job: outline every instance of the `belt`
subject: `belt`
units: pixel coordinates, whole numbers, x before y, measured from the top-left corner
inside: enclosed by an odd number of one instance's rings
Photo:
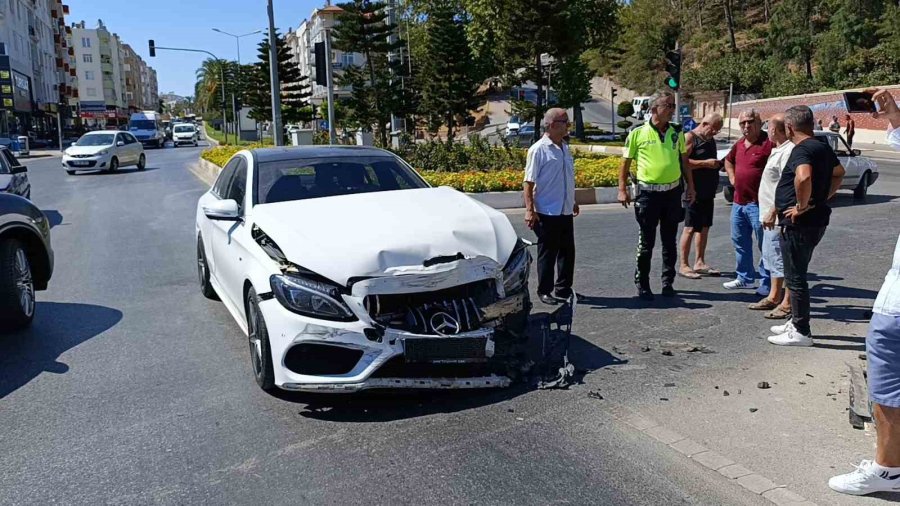
[[[679,187],[681,183],[680,179],[668,184],[652,184],[639,181],[638,182],[639,187],[643,190],[650,191],[658,191],[656,192],[668,191]]]

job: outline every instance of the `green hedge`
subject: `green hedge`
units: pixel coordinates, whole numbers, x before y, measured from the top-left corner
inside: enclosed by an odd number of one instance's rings
[[[521,191],[524,172],[524,159],[520,166],[490,170],[471,170],[467,166],[459,170],[428,170],[412,163],[432,186],[449,186],[461,191],[473,193],[495,191]],[[576,186],[580,188],[617,186],[618,172],[621,161],[621,157],[586,154],[575,159],[575,172]],[[252,145],[243,147],[233,146],[220,146],[206,150],[201,154],[202,158],[221,167],[236,153],[242,149],[252,149],[263,145]]]

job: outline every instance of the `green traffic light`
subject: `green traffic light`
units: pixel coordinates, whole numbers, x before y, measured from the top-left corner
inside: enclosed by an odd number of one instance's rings
[[[669,87],[674,90],[678,90],[679,86],[679,84],[673,77],[669,77],[665,79],[665,84]]]

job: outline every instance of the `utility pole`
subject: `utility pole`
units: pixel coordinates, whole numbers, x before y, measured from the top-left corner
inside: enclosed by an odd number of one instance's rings
[[[273,116],[273,134],[275,146],[284,146],[281,110],[280,88],[278,72],[277,47],[277,38],[275,33],[274,14],[272,0],[268,0],[269,41],[270,85],[271,89]]]
[[[398,37],[395,31],[397,27],[396,20],[396,0],[388,0],[387,7],[387,15],[386,22],[393,28],[388,36],[388,43],[391,47],[388,54],[389,66],[391,74],[391,87],[394,83],[395,63],[397,59],[395,46],[398,40]],[[394,148],[399,148],[399,133],[402,129],[402,118],[397,117],[392,110],[390,119],[391,127],[391,141]]]
[[[728,108],[727,111],[726,116],[728,128],[728,135],[727,140],[730,144],[731,136],[731,120],[733,100],[733,83],[730,83],[729,92]]]
[[[236,72],[238,86],[241,86],[241,68],[240,45],[240,38],[261,33],[264,30],[257,30],[241,35],[233,34],[216,28],[212,28],[213,31],[233,37],[236,41],[237,59],[237,74]],[[233,93],[232,95],[233,111],[233,116],[235,124],[236,139],[240,140],[240,131],[239,112],[237,108],[237,102]],[[243,107],[243,97],[239,97],[241,104],[241,110]]]
[[[334,81],[332,63],[332,54],[330,28],[326,26],[324,29],[325,57],[327,85],[328,118],[329,138],[329,144],[336,144],[337,135],[336,133],[335,116]]]
[[[614,100],[617,95],[617,88],[611,88],[610,102],[611,108],[611,117],[612,133],[614,137],[615,135],[616,117],[616,113],[615,104]]]
[[[678,88],[675,89],[675,110],[677,121],[677,123],[681,124],[680,103],[680,81],[676,84],[678,84]],[[675,46],[675,51],[679,54],[678,69],[680,75],[680,56],[679,43],[680,42],[676,41]]]

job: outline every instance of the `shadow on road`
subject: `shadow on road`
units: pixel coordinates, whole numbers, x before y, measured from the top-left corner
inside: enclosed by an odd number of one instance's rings
[[[134,166],[120,168],[113,172],[102,170],[77,172],[77,176],[108,176],[123,175],[133,173],[154,171],[155,170],[159,170],[159,167],[152,167],[148,166],[142,171],[140,171]]]
[[[56,226],[61,224],[63,221],[63,216],[59,211],[55,210],[42,210],[49,222],[51,229]]]
[[[536,390],[539,378],[532,374],[504,389],[437,391],[374,391],[343,395],[294,393],[280,391],[274,394],[279,399],[305,405],[300,413],[303,417],[326,421],[341,422],[382,422],[407,419],[441,413],[458,412],[490,405],[509,400]],[[628,362],[573,334],[569,343],[569,356],[576,370],[575,383],[579,384],[585,375],[607,366],[624,364]],[[541,340],[532,334],[529,346],[529,356],[540,356]],[[545,364],[537,364],[532,369],[533,374]]]
[[[120,311],[106,307],[86,304],[38,302],[35,311],[35,318],[31,327],[13,334],[0,334],[0,400],[45,372],[63,374],[69,371],[69,366],[56,360],[63,353],[104,332],[119,322],[123,316]]]
[[[698,303],[687,302],[683,299],[688,299],[693,298],[702,299],[702,297],[694,297],[700,292],[686,292],[678,291],[677,297],[667,298],[657,295],[655,300],[651,302],[646,302],[641,300],[636,297],[611,297],[589,296],[580,296],[578,300],[578,305],[583,305],[590,306],[590,309],[642,309],[650,307],[661,308],[674,307],[672,308],[695,309],[704,309],[712,307],[711,305]]]
[[[856,199],[851,195],[837,194],[829,203],[830,207],[835,208],[864,206],[881,204],[891,202],[897,199],[897,196],[887,195],[876,195],[868,194],[864,200]]]

